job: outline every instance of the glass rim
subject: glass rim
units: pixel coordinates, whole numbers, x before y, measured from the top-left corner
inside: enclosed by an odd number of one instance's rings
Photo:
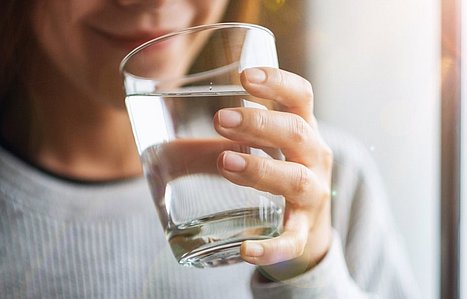
[[[234,22],[223,22],[225,23],[220,23],[204,24],[186,28],[181,30],[172,32],[158,37],[150,40],[138,46],[132,50],[121,60],[119,68],[120,73],[124,74],[135,75],[130,72],[125,71],[125,67],[128,62],[131,58],[137,54],[142,50],[162,41],[175,36],[207,30],[211,29],[215,30],[231,28],[240,28],[265,31],[264,32],[269,34],[274,40],[275,37],[272,31],[265,27],[260,25],[248,23]]]

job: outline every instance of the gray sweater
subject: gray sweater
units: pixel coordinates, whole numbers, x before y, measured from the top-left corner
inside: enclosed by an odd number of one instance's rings
[[[379,176],[365,149],[346,136],[324,128],[325,138],[333,149],[335,157],[333,177],[333,206],[332,211],[334,232],[332,247],[321,263],[308,272],[287,281],[266,283],[254,266],[245,263],[209,269],[196,269],[179,266],[169,248],[156,214],[145,180],[141,178],[130,180],[90,184],[74,182],[55,177],[29,165],[0,147],[0,298],[236,298],[352,298],[417,298],[417,288],[412,277],[390,214]]]

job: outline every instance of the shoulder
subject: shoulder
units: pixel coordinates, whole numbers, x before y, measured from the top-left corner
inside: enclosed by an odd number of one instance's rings
[[[364,184],[372,186],[380,185],[382,183],[380,172],[372,154],[371,150],[356,138],[344,130],[329,125],[324,123],[320,123],[319,130],[324,140],[332,150],[333,154],[333,185],[341,185],[345,182],[351,181],[355,184]]]
[[[335,128],[327,124],[320,124],[319,128],[322,136],[333,152],[332,195],[332,216],[333,226],[339,233],[345,244],[348,236],[352,229],[356,229],[362,225],[370,223],[378,223],[387,217],[387,201],[385,189],[381,175],[370,150],[354,137],[343,130]]]
[[[319,123],[319,129],[322,137],[332,150],[334,163],[336,171],[341,171],[343,168],[358,172],[367,167],[375,167],[375,165],[370,150],[366,147],[356,138],[344,130],[325,123]]]

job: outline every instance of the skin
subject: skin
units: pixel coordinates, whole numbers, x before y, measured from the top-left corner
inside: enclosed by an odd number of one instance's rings
[[[285,195],[286,202],[284,233],[279,237],[264,241],[247,241],[242,244],[241,251],[242,257],[248,262],[259,265],[270,265],[285,261],[289,262],[262,268],[272,278],[281,280],[294,276],[311,268],[323,258],[331,243],[330,184],[332,164],[332,153],[319,134],[316,120],[313,114],[313,95],[311,84],[302,77],[282,70],[269,68],[256,68],[247,70],[241,74],[241,83],[249,93],[256,97],[273,100],[281,107],[281,111],[270,111],[240,108],[220,110],[217,114],[215,124],[217,131],[227,138],[259,147],[280,148],[285,156],[285,161],[269,159],[228,151],[223,152],[218,159],[218,170],[228,179],[237,184],[248,186],[275,194]]]
[[[28,158],[42,167],[58,174],[83,180],[111,180],[138,176],[142,173],[126,111],[123,107],[123,97],[118,64],[131,47],[150,37],[140,33],[173,30],[200,24],[217,22],[222,15],[228,0],[168,0],[164,1],[122,0],[42,0],[34,8],[33,20],[34,32],[40,47],[37,59],[32,62],[27,86],[35,113]],[[261,266],[265,273],[275,279],[286,279],[310,269],[325,256],[331,243],[330,188],[332,153],[320,136],[313,110],[313,93],[310,83],[299,76],[279,69],[259,68],[244,71],[241,75],[241,83],[252,96],[275,101],[281,109],[274,112],[247,108],[224,109],[218,112],[214,120],[216,130],[226,138],[253,146],[281,148],[286,160],[268,160],[229,150],[222,151],[218,157],[217,170],[231,182],[286,196],[285,232],[279,237],[264,241],[247,241],[242,244],[241,253],[245,261]],[[159,59],[169,61],[196,52],[195,48],[178,47],[174,56],[154,53]],[[6,139],[15,144],[14,132],[20,132],[21,123],[13,122]],[[138,38],[130,38],[134,33]]]

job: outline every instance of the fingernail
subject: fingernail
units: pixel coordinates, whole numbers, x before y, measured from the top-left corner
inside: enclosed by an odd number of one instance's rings
[[[261,83],[265,81],[266,79],[266,74],[263,70],[256,68],[249,68],[251,69],[246,69],[245,72],[246,79],[251,83]]]
[[[242,120],[242,116],[239,112],[232,110],[224,109],[219,111],[218,116],[219,120],[219,124],[223,127],[228,128],[233,128],[239,126]]]
[[[246,165],[246,163],[245,159],[241,156],[240,155],[229,152],[228,152],[224,154],[223,164],[225,169],[229,171],[235,172],[239,172],[245,169]]]
[[[255,257],[259,257],[263,255],[264,253],[264,247],[260,244],[252,242],[248,242],[246,243],[245,254],[246,256]]]

